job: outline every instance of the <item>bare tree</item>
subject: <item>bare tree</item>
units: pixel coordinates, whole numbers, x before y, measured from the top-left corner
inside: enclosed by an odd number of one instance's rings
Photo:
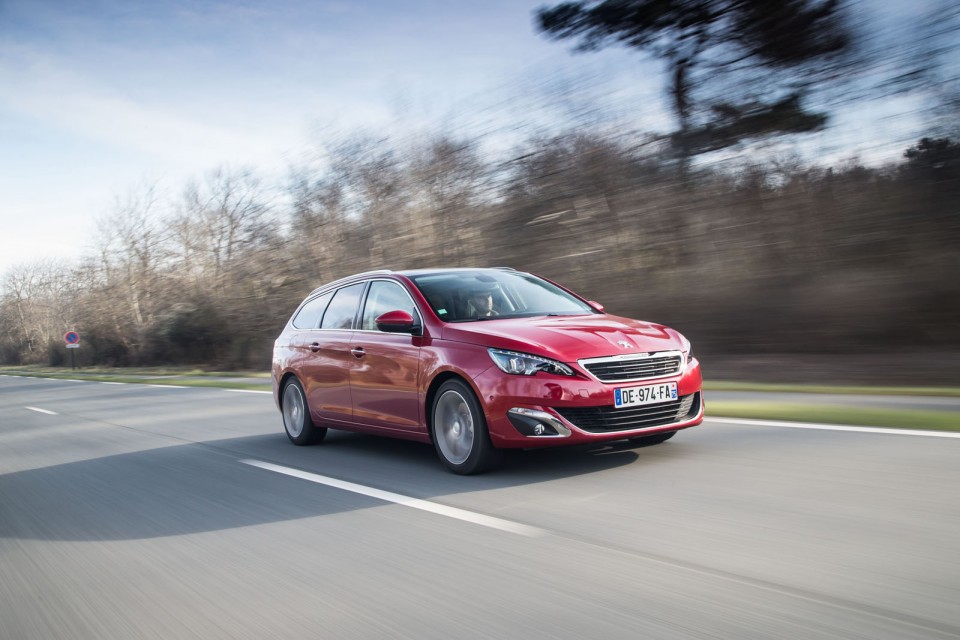
[[[308,167],[301,167],[292,175],[289,189],[292,202],[290,239],[286,244],[286,253],[295,264],[290,265],[291,277],[317,281],[336,273],[338,269],[350,262],[351,221],[347,214],[344,191],[339,183],[328,176]]]
[[[168,256],[168,234],[161,219],[161,201],[158,184],[152,183],[131,190],[123,197],[117,199],[113,211],[98,220],[96,243],[103,286],[98,290],[103,296],[102,311],[107,317],[111,317],[130,347],[136,349],[143,345],[149,328],[163,303],[159,298],[159,272]]]
[[[488,184],[490,171],[480,159],[474,142],[439,136],[426,141],[412,151],[407,177],[409,183],[410,203],[409,235],[413,258],[424,266],[436,264],[466,266],[482,255],[484,247],[483,228],[483,188]]]
[[[380,267],[387,266],[389,260],[394,257],[393,253],[406,240],[393,232],[396,227],[397,220],[403,217],[407,200],[403,192],[402,167],[399,155],[392,147],[390,139],[361,135],[349,138],[336,144],[329,150],[330,164],[330,177],[342,191],[342,201],[348,216],[359,225],[361,242],[366,243],[370,264]]]
[[[180,212],[171,224],[180,258],[189,273],[205,286],[222,288],[237,257],[243,250],[255,245],[267,226],[266,217],[269,211],[268,199],[261,181],[250,168],[235,170],[221,167],[208,174],[203,182],[190,184],[184,194]]]
[[[3,296],[0,301],[4,308],[3,314],[12,346],[25,360],[36,362],[47,357],[49,349],[58,344],[63,333],[74,326],[73,307],[77,292],[74,275],[65,261],[48,259],[14,266],[5,273],[2,283]]]

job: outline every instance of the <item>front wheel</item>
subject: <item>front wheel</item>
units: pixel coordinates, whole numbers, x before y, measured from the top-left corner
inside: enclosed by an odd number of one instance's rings
[[[327,432],[326,428],[316,426],[311,417],[302,386],[296,378],[290,378],[285,384],[281,398],[281,410],[285,431],[288,437],[294,444],[302,446],[319,443],[323,440]]]
[[[448,469],[457,474],[466,475],[480,473],[493,467],[499,460],[499,451],[492,446],[486,426],[484,415],[479,402],[469,386],[461,380],[451,379],[441,385],[434,398],[431,414],[431,434],[439,458]]]
[[[672,431],[670,432],[663,433],[647,436],[636,437],[630,439],[630,442],[635,445],[642,446],[649,446],[659,444],[673,437],[676,433],[676,431]]]

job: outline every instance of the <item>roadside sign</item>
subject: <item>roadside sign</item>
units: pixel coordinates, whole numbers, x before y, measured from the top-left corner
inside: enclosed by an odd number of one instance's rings
[[[80,347],[80,335],[75,331],[70,330],[64,334],[64,340],[66,344],[66,348],[70,350],[71,369],[76,369],[76,365],[74,353],[76,353],[71,349],[76,349]]]

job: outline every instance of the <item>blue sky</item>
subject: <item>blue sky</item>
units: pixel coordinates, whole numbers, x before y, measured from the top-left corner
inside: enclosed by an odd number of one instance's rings
[[[611,51],[598,56],[570,56],[567,47],[543,40],[532,28],[532,11],[543,3],[522,0],[310,2],[293,0],[229,2],[163,0],[81,1],[0,0],[0,272],[12,263],[50,256],[74,257],[83,250],[96,217],[109,211],[115,198],[138,183],[158,181],[173,190],[219,164],[250,165],[280,175],[297,157],[313,131],[428,126],[430,122],[457,120],[471,110],[498,103],[529,79],[559,73],[624,73],[656,99],[660,85],[642,82],[643,72],[627,52]],[[667,116],[653,109],[650,125]]]
[[[14,263],[49,257],[75,258],[89,244],[96,217],[110,212],[114,200],[139,183],[156,181],[173,192],[217,165],[251,165],[279,179],[291,163],[297,162],[315,131],[367,128],[396,132],[443,126],[467,128],[485,119],[502,121],[544,100],[529,99],[550,78],[578,78],[582,86],[644,105],[635,127],[663,131],[672,123],[663,106],[659,65],[619,48],[588,55],[571,55],[569,45],[544,40],[532,27],[532,13],[544,0],[449,0],[277,1],[98,0],[90,1],[0,0],[0,273]],[[882,119],[862,126],[864,136],[874,135]]]

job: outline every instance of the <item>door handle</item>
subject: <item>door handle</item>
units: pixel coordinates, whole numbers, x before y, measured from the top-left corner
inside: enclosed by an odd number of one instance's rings
[[[320,344],[316,342],[315,342],[310,345],[310,350],[315,353],[319,351],[320,351]]]
[[[351,351],[351,352],[354,356],[358,358],[362,358],[365,354],[364,348],[360,347],[354,347]]]

